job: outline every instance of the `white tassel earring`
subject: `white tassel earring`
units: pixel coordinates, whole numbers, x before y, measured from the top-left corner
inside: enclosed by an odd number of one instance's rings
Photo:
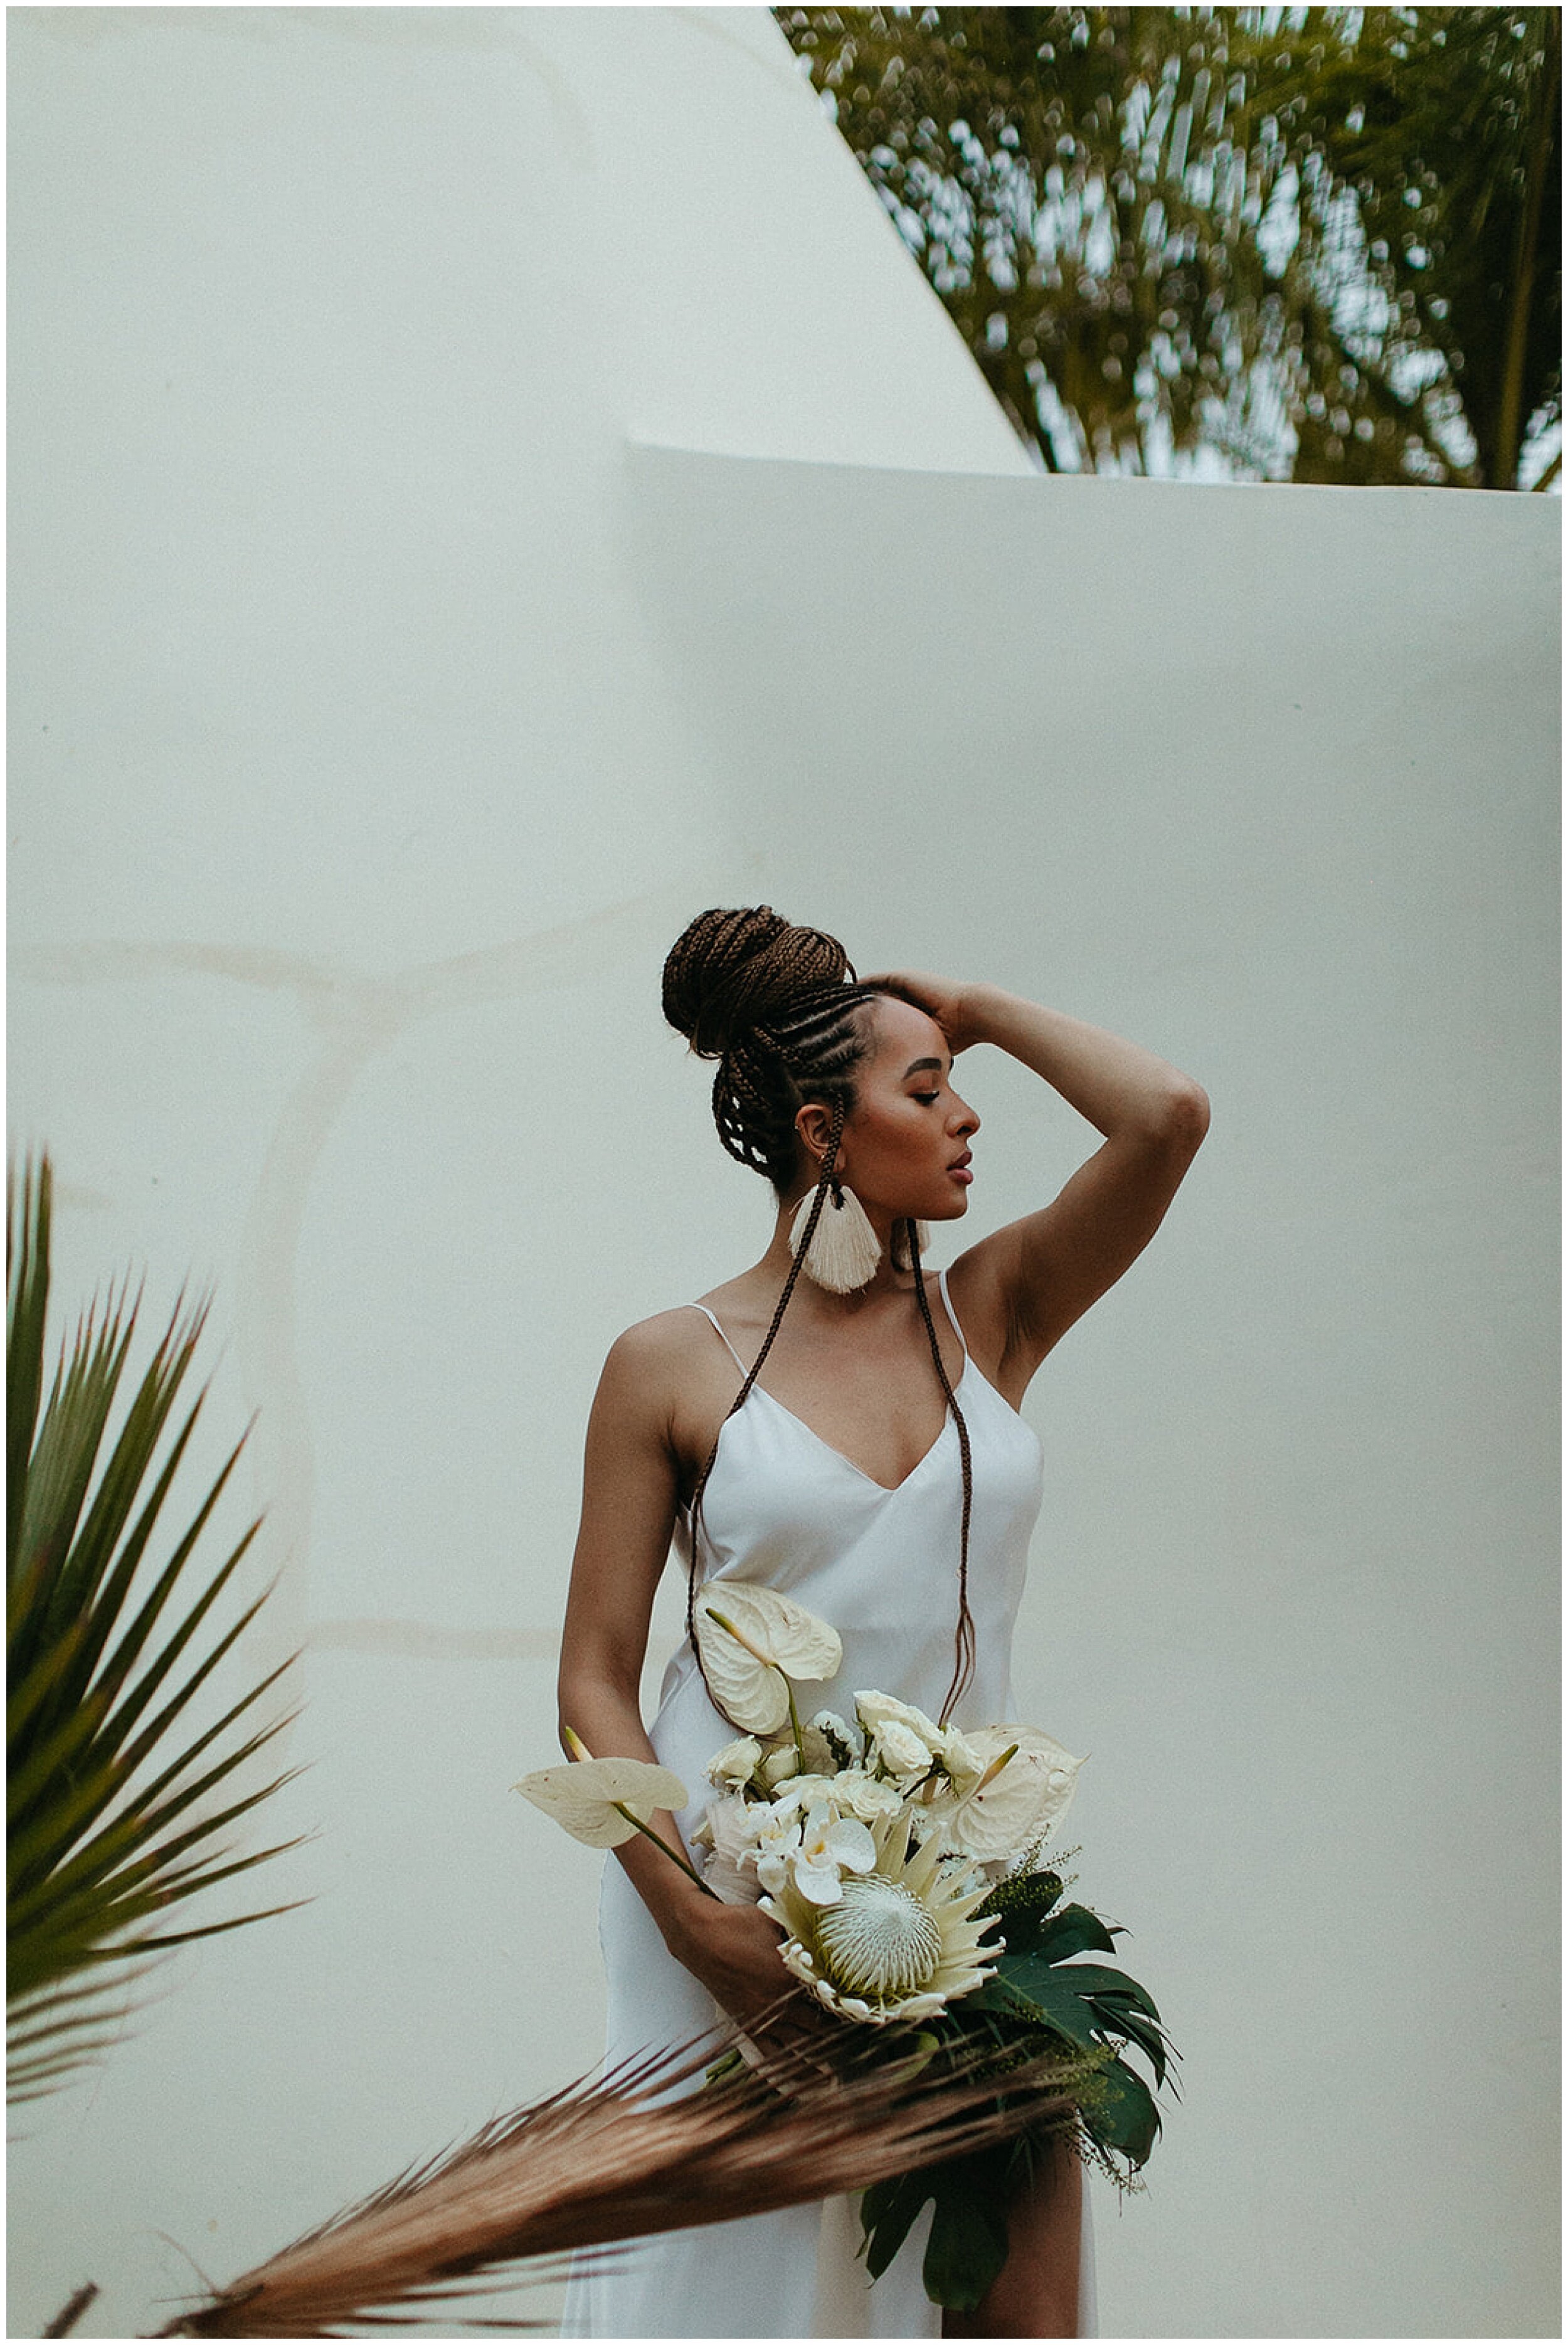
[[[829,1186],[819,1222],[801,1267],[813,1283],[833,1294],[845,1294],[865,1286],[875,1274],[881,1259],[881,1247],[875,1231],[854,1193],[834,1181]],[[799,1254],[817,1193],[813,1190],[802,1200],[791,1224],[790,1251]]]

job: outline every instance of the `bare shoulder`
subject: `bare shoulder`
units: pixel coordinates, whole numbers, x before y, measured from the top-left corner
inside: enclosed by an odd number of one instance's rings
[[[609,1347],[600,1387],[621,1404],[635,1403],[640,1411],[649,1410],[667,1419],[674,1401],[688,1381],[693,1364],[700,1358],[712,1334],[700,1314],[688,1305],[660,1312],[626,1328]]]
[[[1000,1389],[1013,1334],[1007,1294],[997,1270],[994,1254],[983,1241],[959,1256],[945,1274],[952,1312],[966,1346],[983,1375]]]

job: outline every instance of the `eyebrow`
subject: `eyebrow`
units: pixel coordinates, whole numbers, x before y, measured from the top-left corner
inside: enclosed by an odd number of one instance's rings
[[[930,1070],[942,1071],[944,1061],[932,1056],[913,1061],[906,1069],[902,1080],[906,1080],[916,1072]]]

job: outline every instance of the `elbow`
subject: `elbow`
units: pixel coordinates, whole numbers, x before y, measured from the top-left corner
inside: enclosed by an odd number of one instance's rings
[[[1162,1135],[1167,1144],[1189,1156],[1196,1154],[1208,1130],[1211,1106],[1206,1091],[1192,1079],[1183,1076],[1175,1082],[1167,1095],[1161,1123]]]

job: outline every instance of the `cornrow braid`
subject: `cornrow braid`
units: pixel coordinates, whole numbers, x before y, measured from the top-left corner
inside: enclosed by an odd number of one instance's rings
[[[796,1116],[806,1101],[852,1105],[852,1071],[866,1051],[862,1010],[876,995],[860,983],[841,943],[820,930],[791,925],[767,906],[747,909],[708,911],[691,922],[666,960],[663,985],[664,1013],[698,1055],[718,1060],[712,1092],[713,1115],[721,1142],[733,1158],[769,1178],[779,1196],[787,1194],[798,1173]]]

